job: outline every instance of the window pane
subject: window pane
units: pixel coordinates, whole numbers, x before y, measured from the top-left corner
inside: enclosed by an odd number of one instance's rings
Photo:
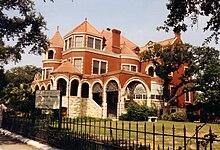
[[[185,101],[188,102],[189,102],[189,98],[190,100],[189,96],[189,92],[188,92],[186,93],[185,94]]]
[[[68,42],[67,39],[66,41],[65,39],[65,49],[66,51],[68,44],[67,46]]]
[[[75,58],[74,61],[74,65],[81,73],[82,69],[82,59],[80,58]]]
[[[72,38],[73,37],[69,38],[69,48],[73,47],[72,46]]]
[[[106,73],[106,62],[101,62],[101,72],[99,73]]]
[[[131,71],[137,72],[136,71],[136,66],[131,66]]]
[[[50,75],[52,71],[52,69],[46,69],[46,79],[49,79],[50,77]]]
[[[94,38],[88,37],[87,46],[88,47],[93,48],[93,44]]]
[[[148,75],[152,77],[154,76],[154,68],[152,67],[151,66],[148,70]]]
[[[123,65],[122,69],[123,67],[123,70],[128,70],[129,72],[130,68],[129,70],[129,65]]]
[[[83,47],[83,37],[81,36],[76,36],[75,39],[75,47]]]
[[[98,74],[99,72],[99,61],[94,60],[93,63],[93,74]]]
[[[48,59],[53,59],[54,52],[52,51],[54,50],[50,50],[48,53]]]
[[[95,49],[101,49],[101,40],[96,39],[95,42]]]
[[[155,95],[151,95],[151,99],[155,99]]]

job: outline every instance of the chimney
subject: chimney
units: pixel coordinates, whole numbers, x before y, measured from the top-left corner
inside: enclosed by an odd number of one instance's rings
[[[112,29],[112,52],[119,54],[121,53],[120,44],[120,33],[122,32],[116,29]]]
[[[182,27],[178,26],[173,29],[175,36],[176,37],[179,39],[181,38],[181,32],[180,34],[181,30],[181,28]]]

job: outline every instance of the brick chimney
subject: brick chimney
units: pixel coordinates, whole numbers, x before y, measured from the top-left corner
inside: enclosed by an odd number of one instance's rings
[[[120,44],[120,33],[122,32],[116,29],[112,29],[112,52],[119,54],[121,53]]]

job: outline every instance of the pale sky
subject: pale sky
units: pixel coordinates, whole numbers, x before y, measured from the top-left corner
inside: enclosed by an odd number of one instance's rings
[[[90,23],[98,30],[101,31],[102,29],[111,28],[111,29],[116,28],[121,30],[121,34],[139,46],[143,46],[150,40],[157,42],[170,38],[174,36],[172,29],[167,33],[163,31],[156,31],[156,26],[163,25],[163,21],[167,19],[166,18],[168,12],[166,8],[166,2],[169,0],[54,0],[54,3],[47,1],[46,3],[41,0],[35,0],[36,10],[42,14],[45,18],[47,25],[48,30],[45,32],[50,40],[55,33],[58,25],[60,31],[63,36],[80,24],[87,18]],[[203,17],[193,29],[190,29],[186,32],[181,34],[183,42],[192,44],[193,45],[200,46],[204,40],[209,34],[203,32],[202,28],[206,22]],[[22,56],[22,61],[16,64],[12,63],[5,66],[5,69],[9,69],[17,66],[34,65],[40,67],[42,66],[42,56],[38,56],[27,54]],[[213,42],[208,46],[212,46],[220,50],[220,46]]]

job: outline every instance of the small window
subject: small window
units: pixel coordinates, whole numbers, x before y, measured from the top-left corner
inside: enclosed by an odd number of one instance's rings
[[[95,49],[101,49],[101,40],[97,39],[95,41]]]
[[[65,40],[65,44],[64,42],[65,46],[65,51],[68,47],[68,40]]]
[[[148,71],[148,75],[152,77],[154,76],[154,68],[153,67],[149,67]]]
[[[98,74],[99,72],[99,61],[94,60],[93,63],[93,74]]]
[[[76,36],[75,39],[75,47],[83,47],[83,36]]]
[[[82,71],[82,58],[74,58],[74,65],[81,73]]]
[[[48,59],[53,59],[54,55],[54,54],[53,50],[49,50],[48,55]]]
[[[49,79],[50,77],[50,73],[51,75],[52,69],[50,68],[48,69],[46,69],[46,78],[44,79]]]
[[[190,93],[188,92],[186,93],[185,94],[185,100],[186,102],[190,102]]]
[[[131,66],[131,71],[137,72],[136,71],[136,66]]]
[[[123,67],[123,70],[128,70],[129,71],[130,70],[130,66],[128,65],[123,65],[122,69]]]
[[[155,99],[156,98],[155,95],[151,95],[151,99]]]
[[[69,44],[68,42],[69,46],[68,48],[71,48],[72,46],[72,37],[69,38]]]
[[[106,64],[108,63],[104,62],[101,62],[101,73],[106,73]]]
[[[88,37],[87,46],[88,47],[93,48],[93,44],[94,38]]]

